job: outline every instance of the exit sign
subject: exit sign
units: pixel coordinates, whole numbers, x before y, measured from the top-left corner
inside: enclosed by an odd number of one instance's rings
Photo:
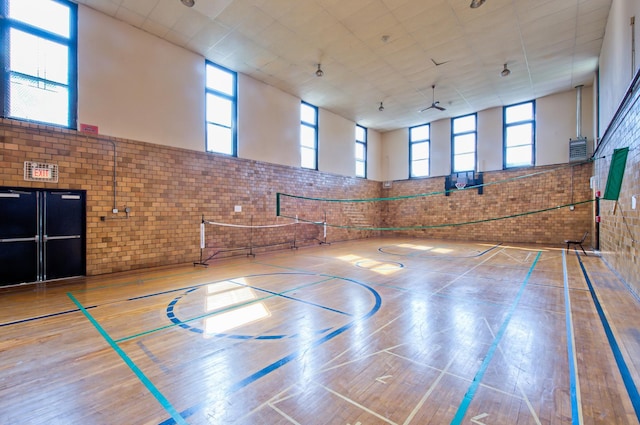
[[[29,161],[24,161],[24,181],[35,181],[58,182],[58,166],[55,164],[41,163]]]

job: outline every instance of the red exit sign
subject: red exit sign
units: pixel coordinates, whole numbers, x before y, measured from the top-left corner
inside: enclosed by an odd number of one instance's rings
[[[41,179],[50,179],[52,176],[51,169],[49,168],[33,168],[31,169],[32,173],[32,178]]]

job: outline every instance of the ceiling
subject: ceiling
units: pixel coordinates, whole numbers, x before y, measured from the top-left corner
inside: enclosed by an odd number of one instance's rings
[[[470,0],[196,0],[193,8],[185,7],[180,0],[74,0],[199,54],[216,63],[270,85],[366,127],[383,132],[533,99],[592,83],[612,0],[488,0],[479,8],[469,8]],[[435,98],[447,111],[431,110],[418,112],[432,104],[432,85],[435,85]],[[500,76],[505,63],[511,72],[507,77]],[[324,73],[322,77],[315,76],[319,62]],[[382,101],[385,110],[378,111]]]

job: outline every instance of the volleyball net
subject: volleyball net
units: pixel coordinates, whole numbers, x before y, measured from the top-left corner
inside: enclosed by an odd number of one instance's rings
[[[391,232],[401,235],[462,239],[472,237],[476,239],[490,240],[496,238],[511,242],[538,242],[553,238],[548,235],[549,231],[558,231],[564,241],[574,226],[582,226],[579,232],[584,232],[585,217],[591,217],[593,196],[587,183],[592,172],[587,162],[545,168],[533,171],[529,170],[493,172],[461,178],[454,176],[396,182],[391,192],[395,196],[360,199],[311,197],[282,193],[276,195],[276,215],[283,218],[296,219],[301,222],[316,222],[318,212],[323,212],[325,225],[336,239],[348,239]],[[423,193],[414,193],[417,186],[426,189]]]
[[[297,220],[281,219],[277,218],[277,222],[268,224],[255,224],[252,216],[246,224],[220,222],[206,219],[203,214],[200,226],[200,258],[194,265],[208,266],[208,261],[221,254],[230,253],[244,253],[248,256],[255,256],[256,251],[272,247],[288,247],[292,249],[298,248],[298,243],[306,241],[310,239],[319,240],[319,228],[314,224],[301,222]]]

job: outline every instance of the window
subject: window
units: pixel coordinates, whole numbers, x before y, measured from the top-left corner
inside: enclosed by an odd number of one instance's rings
[[[362,126],[356,125],[355,132],[355,143],[356,177],[366,178],[367,164],[367,129]]]
[[[237,80],[236,73],[207,61],[206,69],[206,151],[237,156],[236,126],[237,104]]]
[[[4,117],[34,121],[67,127],[75,128],[77,119],[77,57],[77,5],[64,0],[7,0],[0,3],[3,46],[2,65],[4,76],[1,90],[3,100],[2,113]]]
[[[477,116],[476,113],[452,119],[452,173],[467,171],[475,171],[476,159],[477,123]]]
[[[301,156],[301,166],[304,168],[317,169],[317,151],[318,129],[318,112],[317,108],[302,101],[301,106],[301,123],[300,134]]]
[[[421,126],[411,127],[409,131],[410,178],[425,177],[429,176],[430,138],[430,124],[419,125]]]
[[[504,168],[521,167],[534,165],[535,142],[535,103],[533,101],[513,105],[504,107],[503,112],[504,118]]]

